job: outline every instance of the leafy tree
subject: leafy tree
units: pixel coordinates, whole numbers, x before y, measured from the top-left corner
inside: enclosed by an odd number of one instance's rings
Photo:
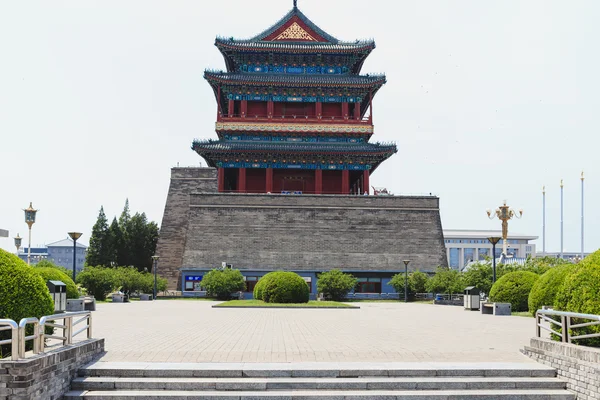
[[[125,245],[128,250],[130,261],[129,265],[133,265],[140,271],[150,271],[152,268],[152,256],[155,254],[158,237],[158,226],[153,222],[148,223],[145,213],[136,213],[129,221],[126,230],[127,234],[125,242]]]
[[[456,270],[449,269],[440,267],[434,276],[428,280],[426,286],[427,292],[436,293],[448,293],[446,294],[462,293],[465,287],[461,273]]]
[[[243,276],[239,270],[233,269],[215,269],[205,274],[201,282],[201,284],[206,290],[209,296],[213,296],[224,301],[230,299],[232,293],[245,290],[245,284]]]
[[[106,216],[103,207],[101,206],[97,220],[92,229],[92,232],[86,257],[86,265],[109,265],[111,261],[109,251],[109,229]]]
[[[99,266],[87,266],[76,276],[77,283],[81,284],[86,289],[88,293],[92,295],[99,300],[105,300],[107,295],[117,288],[119,285],[119,281],[113,269]]]
[[[409,284],[415,293],[426,293],[427,291],[426,287],[429,277],[427,274],[420,271],[415,271],[409,275]]]
[[[358,281],[355,277],[349,274],[347,274],[335,269],[324,273],[319,276],[317,282],[317,291],[324,294],[325,297],[334,300],[339,301],[343,300],[346,296],[356,285]]]
[[[474,286],[485,294],[489,294],[490,291],[493,284],[493,268],[490,262],[477,262],[470,264],[469,269],[463,272],[463,281],[465,286]],[[498,274],[498,267],[497,272]]]

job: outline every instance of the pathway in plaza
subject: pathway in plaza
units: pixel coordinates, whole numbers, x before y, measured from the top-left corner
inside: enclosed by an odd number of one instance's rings
[[[518,352],[529,340],[535,331],[533,318],[492,316],[466,311],[461,307],[395,303],[357,303],[361,309],[213,309],[214,302],[187,300],[162,300],[154,302],[111,303],[99,304],[93,315],[94,337],[105,338],[107,354],[100,361],[156,362],[438,362],[532,362]]]

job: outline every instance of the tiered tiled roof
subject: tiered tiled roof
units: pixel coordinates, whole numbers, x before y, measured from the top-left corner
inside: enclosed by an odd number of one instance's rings
[[[243,85],[247,84],[255,86],[269,86],[273,85],[297,87],[319,87],[323,86],[332,87],[338,86],[349,87],[378,87],[386,83],[386,79],[385,75],[301,75],[279,74],[264,74],[232,73],[206,70],[205,77],[209,82],[215,82],[229,84]]]
[[[325,153],[342,153],[347,154],[368,152],[369,153],[393,154],[397,152],[396,144],[388,143],[383,144],[377,143],[318,143],[263,142],[258,143],[246,141],[236,141],[214,140],[210,139],[208,140],[197,140],[193,142],[192,148],[196,151],[249,151],[272,152],[306,152],[318,154]]]

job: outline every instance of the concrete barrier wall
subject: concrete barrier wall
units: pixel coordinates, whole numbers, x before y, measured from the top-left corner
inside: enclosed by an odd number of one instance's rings
[[[71,382],[76,375],[79,368],[87,364],[104,352],[104,339],[92,339],[62,347],[56,350],[18,361],[6,361],[0,360],[0,400],[51,400],[60,399],[69,390]]]
[[[572,391],[577,393],[577,400],[585,400],[600,399],[600,349],[553,341],[547,339],[533,338],[530,344],[523,349],[523,353],[533,359],[541,363],[552,367],[556,369],[559,378],[567,381],[567,388]]]

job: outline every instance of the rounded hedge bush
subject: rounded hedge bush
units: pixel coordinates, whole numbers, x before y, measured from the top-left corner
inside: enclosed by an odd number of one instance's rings
[[[44,280],[46,282],[50,280],[61,281],[66,284],[67,298],[70,299],[79,299],[79,292],[75,283],[70,277],[60,270],[50,267],[35,267],[34,271],[38,273]]]
[[[507,273],[497,280],[490,290],[490,301],[495,302],[510,303],[512,307],[512,311],[528,311],[528,300],[529,294],[535,282],[539,279],[538,275],[532,272],[524,271],[517,271],[515,272]]]
[[[264,287],[266,283],[269,278],[268,278],[271,273],[269,273],[259,279],[255,286],[253,291],[253,295],[254,299],[259,300],[263,300],[263,297]]]
[[[0,319],[11,319],[18,323],[22,318],[33,317],[39,318],[45,315],[50,315],[54,314],[54,303],[44,280],[34,269],[16,256],[0,249]],[[0,346],[0,354],[5,355],[10,352],[9,345],[5,346]],[[0,340],[8,339],[11,333],[4,331],[0,333]]]
[[[265,281],[259,291],[263,292],[258,294],[262,297],[261,299],[267,303],[308,303],[309,299],[309,289],[307,284],[302,277],[293,272],[276,271],[268,274],[263,277]]]
[[[537,310],[540,310],[544,306],[554,306],[555,299],[565,279],[573,270],[573,265],[562,265],[551,268],[547,271],[535,282],[529,295],[528,302],[529,310],[532,315],[535,316]]]
[[[554,305],[556,309],[564,311],[596,315],[600,314],[600,263],[588,263],[577,266],[572,273],[567,275],[556,297]],[[578,335],[600,333],[600,326],[587,327],[579,328],[574,332]],[[600,347],[600,338],[591,338],[576,341],[576,343],[589,346]],[[579,322],[589,322],[589,320],[580,320]]]

